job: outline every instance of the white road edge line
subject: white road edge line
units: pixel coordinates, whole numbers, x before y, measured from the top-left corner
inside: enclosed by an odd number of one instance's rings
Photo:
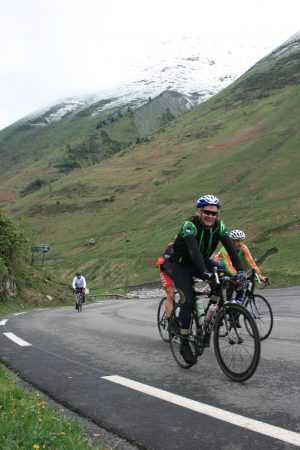
[[[4,319],[0,321],[0,326],[5,326],[8,320],[9,319]]]
[[[9,332],[6,332],[2,334],[6,336],[6,337],[14,342],[20,346],[25,347],[31,346],[33,345],[20,338],[13,333]]]
[[[14,313],[14,316],[17,316],[26,314],[26,312],[21,312],[17,313]]]
[[[196,401],[147,385],[135,381],[118,375],[101,377],[104,379],[160,399],[205,415],[242,427],[247,429],[285,442],[296,446],[300,446],[300,434],[292,431],[262,422],[215,407]]]

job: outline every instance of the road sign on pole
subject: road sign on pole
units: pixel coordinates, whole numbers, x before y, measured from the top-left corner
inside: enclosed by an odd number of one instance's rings
[[[33,265],[34,259],[34,254],[40,254],[42,257],[42,266],[44,263],[45,256],[49,251],[50,249],[50,245],[48,244],[36,244],[38,245],[33,245],[31,248],[32,254],[32,258],[31,262]]]
[[[31,249],[32,249],[32,252],[39,253],[47,253],[50,249],[50,245],[48,244],[40,244],[36,245],[33,245]]]

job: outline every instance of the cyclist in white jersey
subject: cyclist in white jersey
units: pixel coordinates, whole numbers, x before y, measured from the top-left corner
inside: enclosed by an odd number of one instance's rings
[[[85,277],[80,273],[82,272],[77,272],[74,278],[73,277],[72,287],[75,293],[78,292],[82,292],[82,302],[85,303],[85,297],[86,285],[86,281]]]

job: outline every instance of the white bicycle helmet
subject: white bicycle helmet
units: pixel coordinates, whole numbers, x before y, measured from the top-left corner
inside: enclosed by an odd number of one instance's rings
[[[221,206],[220,200],[215,196],[213,195],[206,195],[202,196],[198,199],[196,204],[198,209],[208,205],[216,206],[219,209]]]
[[[242,230],[236,229],[235,230],[231,230],[229,234],[230,238],[234,240],[240,240],[242,241],[246,239],[246,235]]]

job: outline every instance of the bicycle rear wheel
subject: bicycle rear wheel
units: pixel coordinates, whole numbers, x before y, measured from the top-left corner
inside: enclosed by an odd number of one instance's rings
[[[170,318],[169,331],[169,341],[171,352],[177,364],[184,369],[188,369],[193,366],[197,362],[198,354],[196,340],[196,323],[193,317],[190,330],[190,334],[186,336],[182,336],[180,333],[180,330],[175,313],[175,311]],[[185,358],[183,350],[183,346],[189,346],[190,359],[188,362]]]
[[[157,324],[159,333],[161,337],[164,342],[169,342],[170,338],[169,339],[168,324],[168,319],[165,312],[165,305],[166,297],[163,297],[160,301],[158,308],[157,315]]]
[[[246,307],[256,322],[260,337],[260,340],[263,340],[269,337],[273,327],[273,314],[272,309],[268,301],[263,296],[258,294],[255,294],[247,299],[244,306]]]
[[[237,304],[230,304],[223,307],[217,315],[214,327],[214,348],[216,357],[219,365],[223,372],[232,380],[238,382],[243,382],[250,378],[256,371],[260,358],[260,339],[258,330],[254,319],[247,309]],[[226,327],[226,333],[223,332]]]

